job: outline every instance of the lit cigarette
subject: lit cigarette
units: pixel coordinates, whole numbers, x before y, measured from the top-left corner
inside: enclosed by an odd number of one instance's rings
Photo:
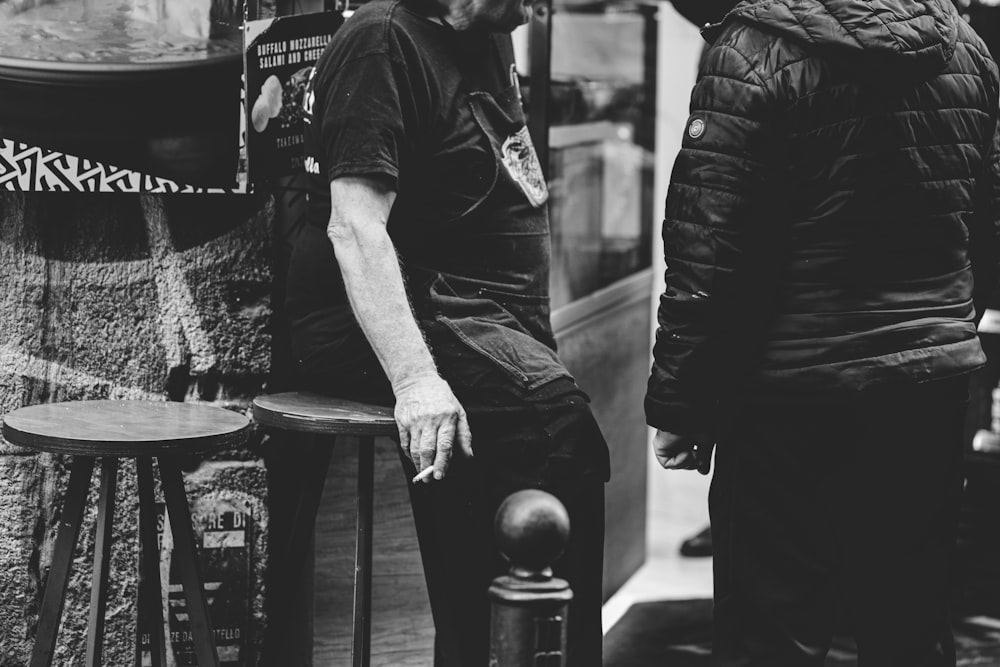
[[[434,471],[434,466],[429,466],[420,472],[412,479],[412,483],[417,483],[422,481],[426,479],[431,476]]]

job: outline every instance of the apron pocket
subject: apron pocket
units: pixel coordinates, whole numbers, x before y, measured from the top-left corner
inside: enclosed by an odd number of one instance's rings
[[[490,361],[526,390],[532,390],[557,378],[571,376],[551,348],[534,338],[509,311],[494,300],[482,295],[471,298],[458,297],[440,275],[430,286],[430,297],[435,320],[454,334],[465,346]]]

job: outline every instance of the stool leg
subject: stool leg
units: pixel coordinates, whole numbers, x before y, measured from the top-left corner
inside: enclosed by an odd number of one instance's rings
[[[164,494],[174,542],[174,553],[180,572],[197,660],[199,667],[218,667],[218,657],[215,649],[213,632],[204,593],[202,578],[199,570],[189,507],[179,467],[165,457],[159,457],[158,461]]]
[[[139,584],[141,601],[139,613],[150,633],[151,667],[164,667],[166,663],[166,643],[164,633],[159,551],[157,535],[152,463],[150,457],[136,458],[139,504],[140,544],[142,561]],[[141,664],[141,656],[137,664]]]
[[[53,556],[48,575],[39,616],[37,632],[29,667],[47,667],[51,665],[65,597],[65,591],[73,560],[73,553],[81,525],[94,464],[94,458],[87,456],[74,456],[66,495],[63,504]]]
[[[113,522],[117,481],[118,461],[116,457],[102,457],[101,462],[101,479],[94,552],[92,583],[88,636],[85,665],[89,667],[100,667],[102,656],[106,602],[111,551]]]
[[[374,470],[374,437],[361,437],[359,441],[357,491],[357,530],[355,564],[353,637],[352,650],[352,659],[354,667],[367,667],[370,663],[372,553]]]

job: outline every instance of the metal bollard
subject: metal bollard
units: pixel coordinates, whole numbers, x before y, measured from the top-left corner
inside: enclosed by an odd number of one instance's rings
[[[540,490],[523,490],[511,494],[498,509],[494,525],[494,533],[499,549],[511,566],[506,575],[495,578],[489,590],[491,605],[490,667],[565,667],[568,604],[573,596],[567,581],[552,576],[551,563],[563,553],[569,534],[569,518],[566,509],[555,496]]]

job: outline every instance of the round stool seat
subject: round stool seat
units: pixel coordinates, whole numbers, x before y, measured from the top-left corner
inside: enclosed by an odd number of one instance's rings
[[[155,456],[206,452],[242,444],[248,434],[249,420],[244,415],[217,407],[190,403],[131,400],[91,400],[36,405],[20,408],[3,417],[3,437],[11,443],[37,450],[63,454],[80,454],[92,456]]]
[[[309,392],[287,392],[260,396],[253,400],[253,419],[263,425],[284,430],[332,435],[354,435],[381,436],[398,434],[392,408],[362,403]]]

